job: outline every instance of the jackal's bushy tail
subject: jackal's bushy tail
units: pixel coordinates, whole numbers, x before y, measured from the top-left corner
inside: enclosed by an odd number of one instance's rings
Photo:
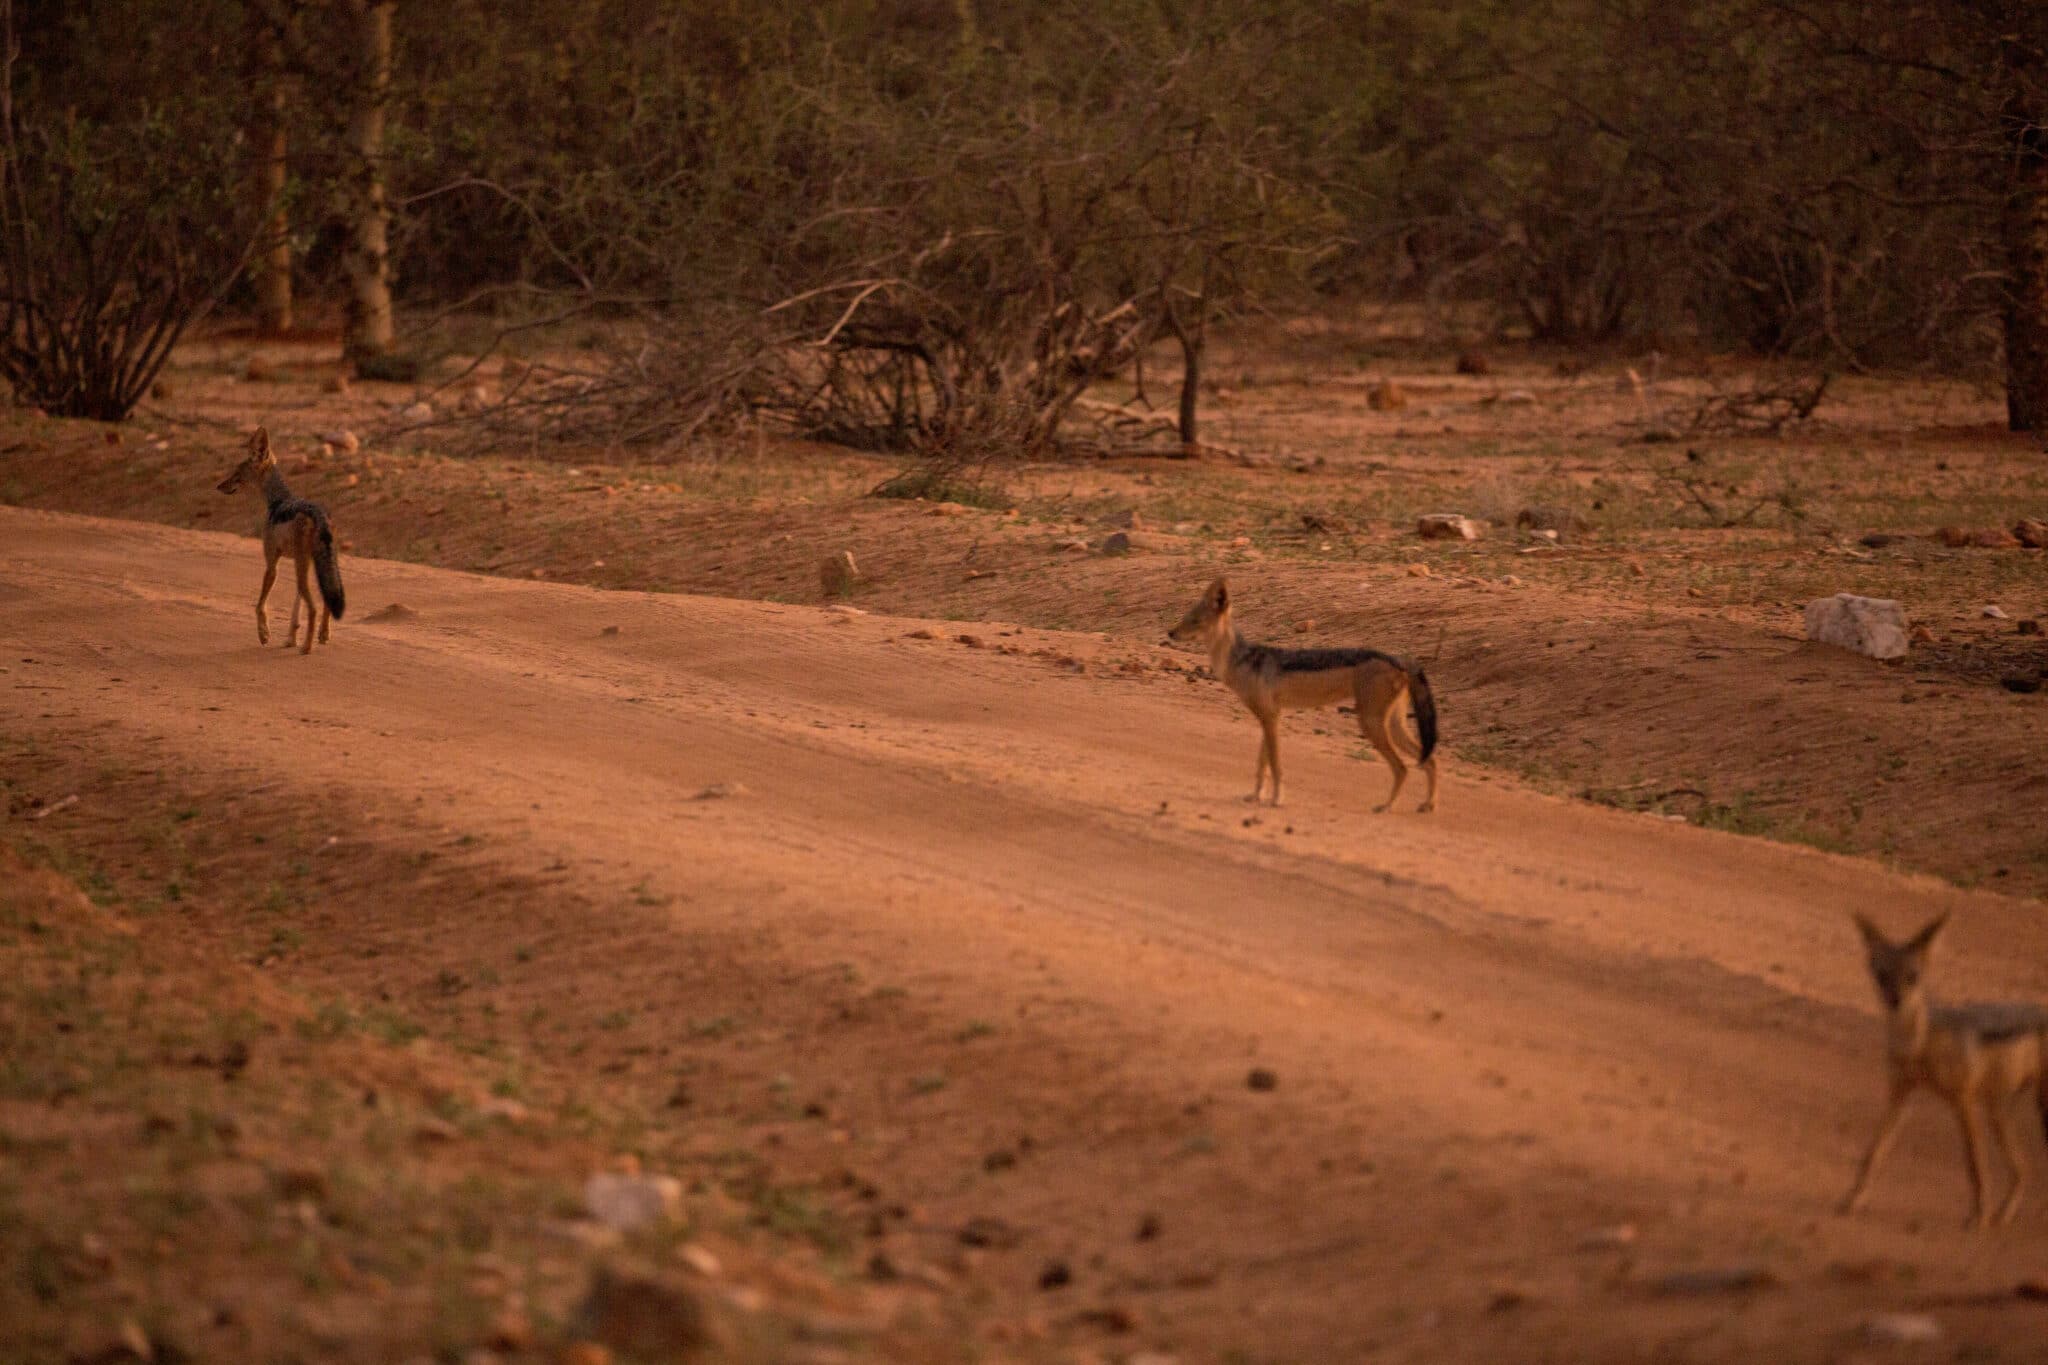
[[[1411,669],[1409,676],[1411,699],[1416,720],[1420,745],[1419,761],[1426,761],[1434,751],[1438,739],[1437,716],[1432,692],[1424,671],[1418,666]]]
[[[332,617],[336,619],[342,618],[345,607],[344,590],[330,526],[324,516],[316,521],[316,535],[313,555],[316,577],[321,594]]]

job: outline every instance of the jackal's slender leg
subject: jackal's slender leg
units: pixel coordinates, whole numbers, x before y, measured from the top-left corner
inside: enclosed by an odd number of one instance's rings
[[[1994,1132],[2000,1150],[2011,1171],[2012,1184],[1995,1217],[1995,1222],[2002,1225],[2010,1221],[2018,1211],[2026,1185],[2026,1172],[2019,1136],[2014,1126],[2014,1120],[2009,1102],[1993,1101]]]
[[[1851,1214],[1861,1205],[1870,1182],[1879,1164],[1889,1150],[1903,1116],[1905,1103],[1912,1087],[1895,1081],[1891,1087],[1886,1110],[1851,1188],[1839,1205],[1839,1213]]]
[[[1972,1214],[1967,1223],[1970,1228],[1983,1228],[1986,1224],[1986,1189],[1981,1119],[1970,1096],[1965,1094],[1954,1097],[1951,1102],[1956,1112],[1963,1136],[1973,1198]]]
[[[1376,814],[1391,809],[1406,780],[1407,768],[1395,738],[1396,708],[1406,695],[1405,686],[1398,674],[1386,669],[1368,666],[1361,669],[1355,684],[1354,700],[1356,715],[1362,735],[1388,765],[1392,778],[1392,785],[1386,800],[1374,808]]]
[[[1275,710],[1270,712],[1263,712],[1258,715],[1262,728],[1262,768],[1270,768],[1272,779],[1272,793],[1271,804],[1276,807],[1281,804],[1281,774],[1278,737],[1279,712]],[[1256,785],[1251,800],[1255,805],[1259,798],[1259,791]]]
[[[318,610],[310,587],[311,557],[302,553],[295,558],[298,598],[294,604],[293,622],[295,630],[299,604],[303,602],[307,615],[305,632],[301,653],[308,654],[312,651]]]
[[[266,568],[255,609],[259,635],[259,643],[267,645],[269,638],[265,605],[276,576],[279,552],[266,544]]]

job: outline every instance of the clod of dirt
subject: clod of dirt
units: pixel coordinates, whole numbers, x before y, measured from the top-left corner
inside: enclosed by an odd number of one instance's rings
[[[275,368],[267,361],[257,356],[252,356],[245,362],[241,378],[247,382],[267,382],[275,379],[277,375]]]
[[[2043,686],[2041,676],[2029,677],[2022,675],[2012,675],[2001,678],[2001,684],[2006,690],[2021,694],[2031,694],[2039,692]]]
[[[2018,621],[2015,627],[2015,634],[2029,636],[2040,636],[2043,632],[2042,624],[2038,619],[2028,618]]]
[[[1304,530],[1313,533],[1341,534],[1349,532],[1351,528],[1350,523],[1344,518],[1334,514],[1319,512],[1305,512],[1299,517]]]
[[[398,421],[415,424],[430,422],[435,418],[435,409],[431,403],[423,400],[411,404],[401,409],[397,415]]]
[[[1037,1282],[1039,1289],[1049,1291],[1065,1287],[1072,1282],[1072,1274],[1070,1266],[1064,1260],[1053,1260],[1047,1262],[1040,1271]]]
[[[1406,572],[1409,577],[1426,578],[1431,576],[1431,571],[1428,565],[1420,563],[1414,563],[1406,566]]]
[[[1646,1286],[1653,1294],[1669,1296],[1691,1296],[1744,1293],[1771,1287],[1777,1283],[1776,1277],[1765,1267],[1754,1264],[1741,1264],[1733,1266],[1705,1268],[1671,1273],[1651,1279]]]
[[[606,637],[617,637],[621,632],[621,628],[617,625],[610,625],[603,627],[600,631],[600,635]]]
[[[719,800],[744,795],[747,789],[741,784],[736,782],[719,782],[705,786],[694,793],[691,799],[697,801]]]
[[[1099,552],[1105,555],[1118,555],[1127,554],[1133,549],[1133,541],[1126,531],[1114,531],[1104,538],[1098,546]]]
[[[1417,525],[1417,534],[1425,539],[1451,539],[1471,541],[1481,538],[1484,533],[1483,524],[1459,514],[1447,513],[1431,513],[1420,516]]]
[[[1108,525],[1113,528],[1127,530],[1136,530],[1143,529],[1144,523],[1142,516],[1137,509],[1131,508],[1116,514],[1109,520]]]
[[[957,643],[970,648],[984,648],[985,642],[981,637],[968,633],[962,633],[955,636]]]
[[[1491,365],[1485,354],[1477,350],[1467,349],[1458,354],[1455,364],[1455,372],[1461,375],[1481,377],[1491,374]]]
[[[308,1199],[317,1203],[326,1200],[328,1192],[328,1182],[325,1172],[315,1167],[287,1167],[275,1173],[273,1183],[279,1197],[287,1201]]]
[[[1914,1313],[1880,1313],[1867,1318],[1862,1326],[1862,1334],[1870,1341],[1887,1344],[1925,1344],[1940,1341],[1944,1334],[1940,1323],[1929,1315]]]
[[[1634,1244],[1638,1236],[1636,1225],[1624,1223],[1596,1229],[1579,1242],[1580,1250],[1609,1250],[1625,1248]]]
[[[680,1181],[671,1176],[598,1172],[589,1177],[584,1186],[584,1204],[589,1215],[601,1225],[626,1233],[648,1225],[675,1219],[681,1212],[683,1191]]]
[[[1369,408],[1374,411],[1393,411],[1403,409],[1409,404],[1405,391],[1391,379],[1383,379],[1368,389],[1367,400]]]
[[[994,1173],[1014,1168],[1017,1164],[1016,1154],[1007,1149],[997,1149],[985,1155],[982,1164],[985,1172]]]
[[[959,1229],[958,1238],[961,1243],[970,1247],[1000,1249],[1015,1247],[1022,1242],[1022,1233],[999,1218],[978,1214],[970,1219]]]
[[[1901,606],[1896,600],[1867,598],[1844,592],[1829,598],[1814,599],[1804,607],[1805,634],[1809,640],[1846,649],[1884,661],[1903,657],[1908,651],[1907,627]]]
[[[1156,1240],[1163,1231],[1162,1221],[1156,1213],[1147,1212],[1141,1216],[1134,1235],[1136,1240],[1141,1242]]]
[[[1921,645],[1930,645],[1936,643],[1936,639],[1932,632],[1924,625],[1915,625],[1910,634],[1911,643]]]
[[[919,640],[933,640],[938,638],[935,632],[926,628],[919,629],[907,632],[905,638]]]
[[[1933,533],[1933,538],[1948,548],[2018,548],[2022,543],[2015,535],[2001,527],[1971,529],[1955,526],[1942,526]]]
[[[712,1344],[712,1330],[705,1308],[694,1291],[677,1280],[646,1273],[618,1270],[607,1266],[596,1269],[588,1292],[572,1318],[572,1335],[637,1359],[688,1359]]]
[[[348,375],[340,372],[330,374],[323,379],[321,389],[323,393],[332,394],[347,394],[351,387],[351,381]]]
[[[1278,1081],[1277,1074],[1268,1068],[1256,1067],[1249,1071],[1246,1078],[1247,1089],[1257,1092],[1271,1092],[1277,1088]]]
[[[1551,505],[1532,505],[1523,508],[1518,512],[1515,524],[1517,528],[1535,531],[1553,531],[1561,536],[1583,529],[1583,521],[1573,509]]]
[[[402,604],[392,603],[363,619],[365,624],[380,624],[405,622],[417,619],[418,613]]]
[[[2039,549],[2048,547],[2048,521],[2036,518],[2021,518],[2012,529],[2012,534],[2023,547]]]
[[[852,552],[843,550],[821,560],[819,567],[821,592],[827,597],[843,594],[857,585],[861,580]]]

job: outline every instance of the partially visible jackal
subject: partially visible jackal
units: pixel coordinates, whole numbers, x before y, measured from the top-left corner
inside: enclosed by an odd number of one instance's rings
[[[2025,1003],[1936,1004],[1930,997],[1924,980],[1931,950],[1948,920],[1946,913],[1903,942],[1893,943],[1859,913],[1854,919],[1865,941],[1870,969],[1886,1012],[1888,1106],[1841,1211],[1853,1212],[1862,1202],[1873,1173],[1892,1143],[1908,1096],[1926,1086],[1950,1104],[1960,1123],[1973,1196],[1971,1227],[1985,1226],[1987,1205],[1983,1145],[1983,1121],[1989,1117],[1999,1148],[2012,1171],[2012,1186],[1997,1210],[1996,1222],[2006,1223],[2016,1213],[2027,1181],[2011,1101],[2031,1086],[2048,1126],[2048,1073],[2044,1073],[2044,1051],[2048,1051],[2048,1009]]]
[[[267,507],[262,537],[267,566],[255,610],[260,644],[270,642],[265,605],[276,576],[278,561],[288,551],[293,557],[298,581],[286,647],[296,643],[300,602],[307,608],[307,624],[301,654],[312,652],[317,617],[319,643],[328,642],[330,618],[342,618],[346,602],[328,515],[321,505],[293,496],[278,471],[266,429],[260,426],[250,439],[247,457],[216,486],[225,495],[245,486],[263,498]],[[316,603],[309,581],[309,570],[317,577],[322,603]]]
[[[1306,709],[1353,701],[1361,732],[1392,770],[1392,786],[1386,801],[1374,809],[1386,812],[1399,796],[1409,770],[1400,746],[1414,742],[1428,785],[1420,812],[1435,810],[1438,781],[1436,756],[1437,720],[1432,692],[1421,668],[1373,649],[1289,649],[1245,642],[1232,622],[1231,601],[1225,581],[1218,577],[1169,633],[1173,639],[1199,639],[1208,650],[1212,672],[1243,700],[1261,724],[1263,733],[1250,803],[1259,802],[1268,768],[1272,775],[1272,805],[1281,804],[1281,770],[1278,752],[1278,722],[1283,709]],[[1410,739],[1402,713],[1404,703],[1412,703],[1419,742]]]

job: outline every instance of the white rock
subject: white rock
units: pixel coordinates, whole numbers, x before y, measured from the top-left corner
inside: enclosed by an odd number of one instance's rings
[[[1423,515],[1418,519],[1417,532],[1424,539],[1448,539],[1473,540],[1481,538],[1483,534],[1482,524],[1459,514],[1447,513],[1432,513]]]
[[[1980,615],[1985,618],[1999,620],[2009,619],[2007,613],[1997,605],[1985,605],[1981,610]]]
[[[603,1225],[624,1232],[679,1216],[682,1205],[682,1185],[675,1177],[656,1175],[634,1175],[600,1172],[589,1177],[584,1188],[584,1203],[592,1218]]]
[[[1505,406],[1533,405],[1537,400],[1533,392],[1523,389],[1514,389],[1502,393],[1499,398],[1499,402]]]
[[[1907,624],[1900,605],[1896,600],[1868,598],[1840,592],[1833,597],[1816,599],[1806,604],[1804,614],[1807,638],[1816,642],[1837,646],[1884,661],[1904,657],[1908,650]]]
[[[1942,1340],[1943,1330],[1938,1321],[1928,1315],[1915,1313],[1880,1313],[1866,1319],[1863,1325],[1863,1334],[1871,1341],[1898,1344],[1923,1344]]]
[[[431,403],[420,401],[403,408],[398,414],[399,420],[409,423],[422,423],[432,421],[436,413]]]

